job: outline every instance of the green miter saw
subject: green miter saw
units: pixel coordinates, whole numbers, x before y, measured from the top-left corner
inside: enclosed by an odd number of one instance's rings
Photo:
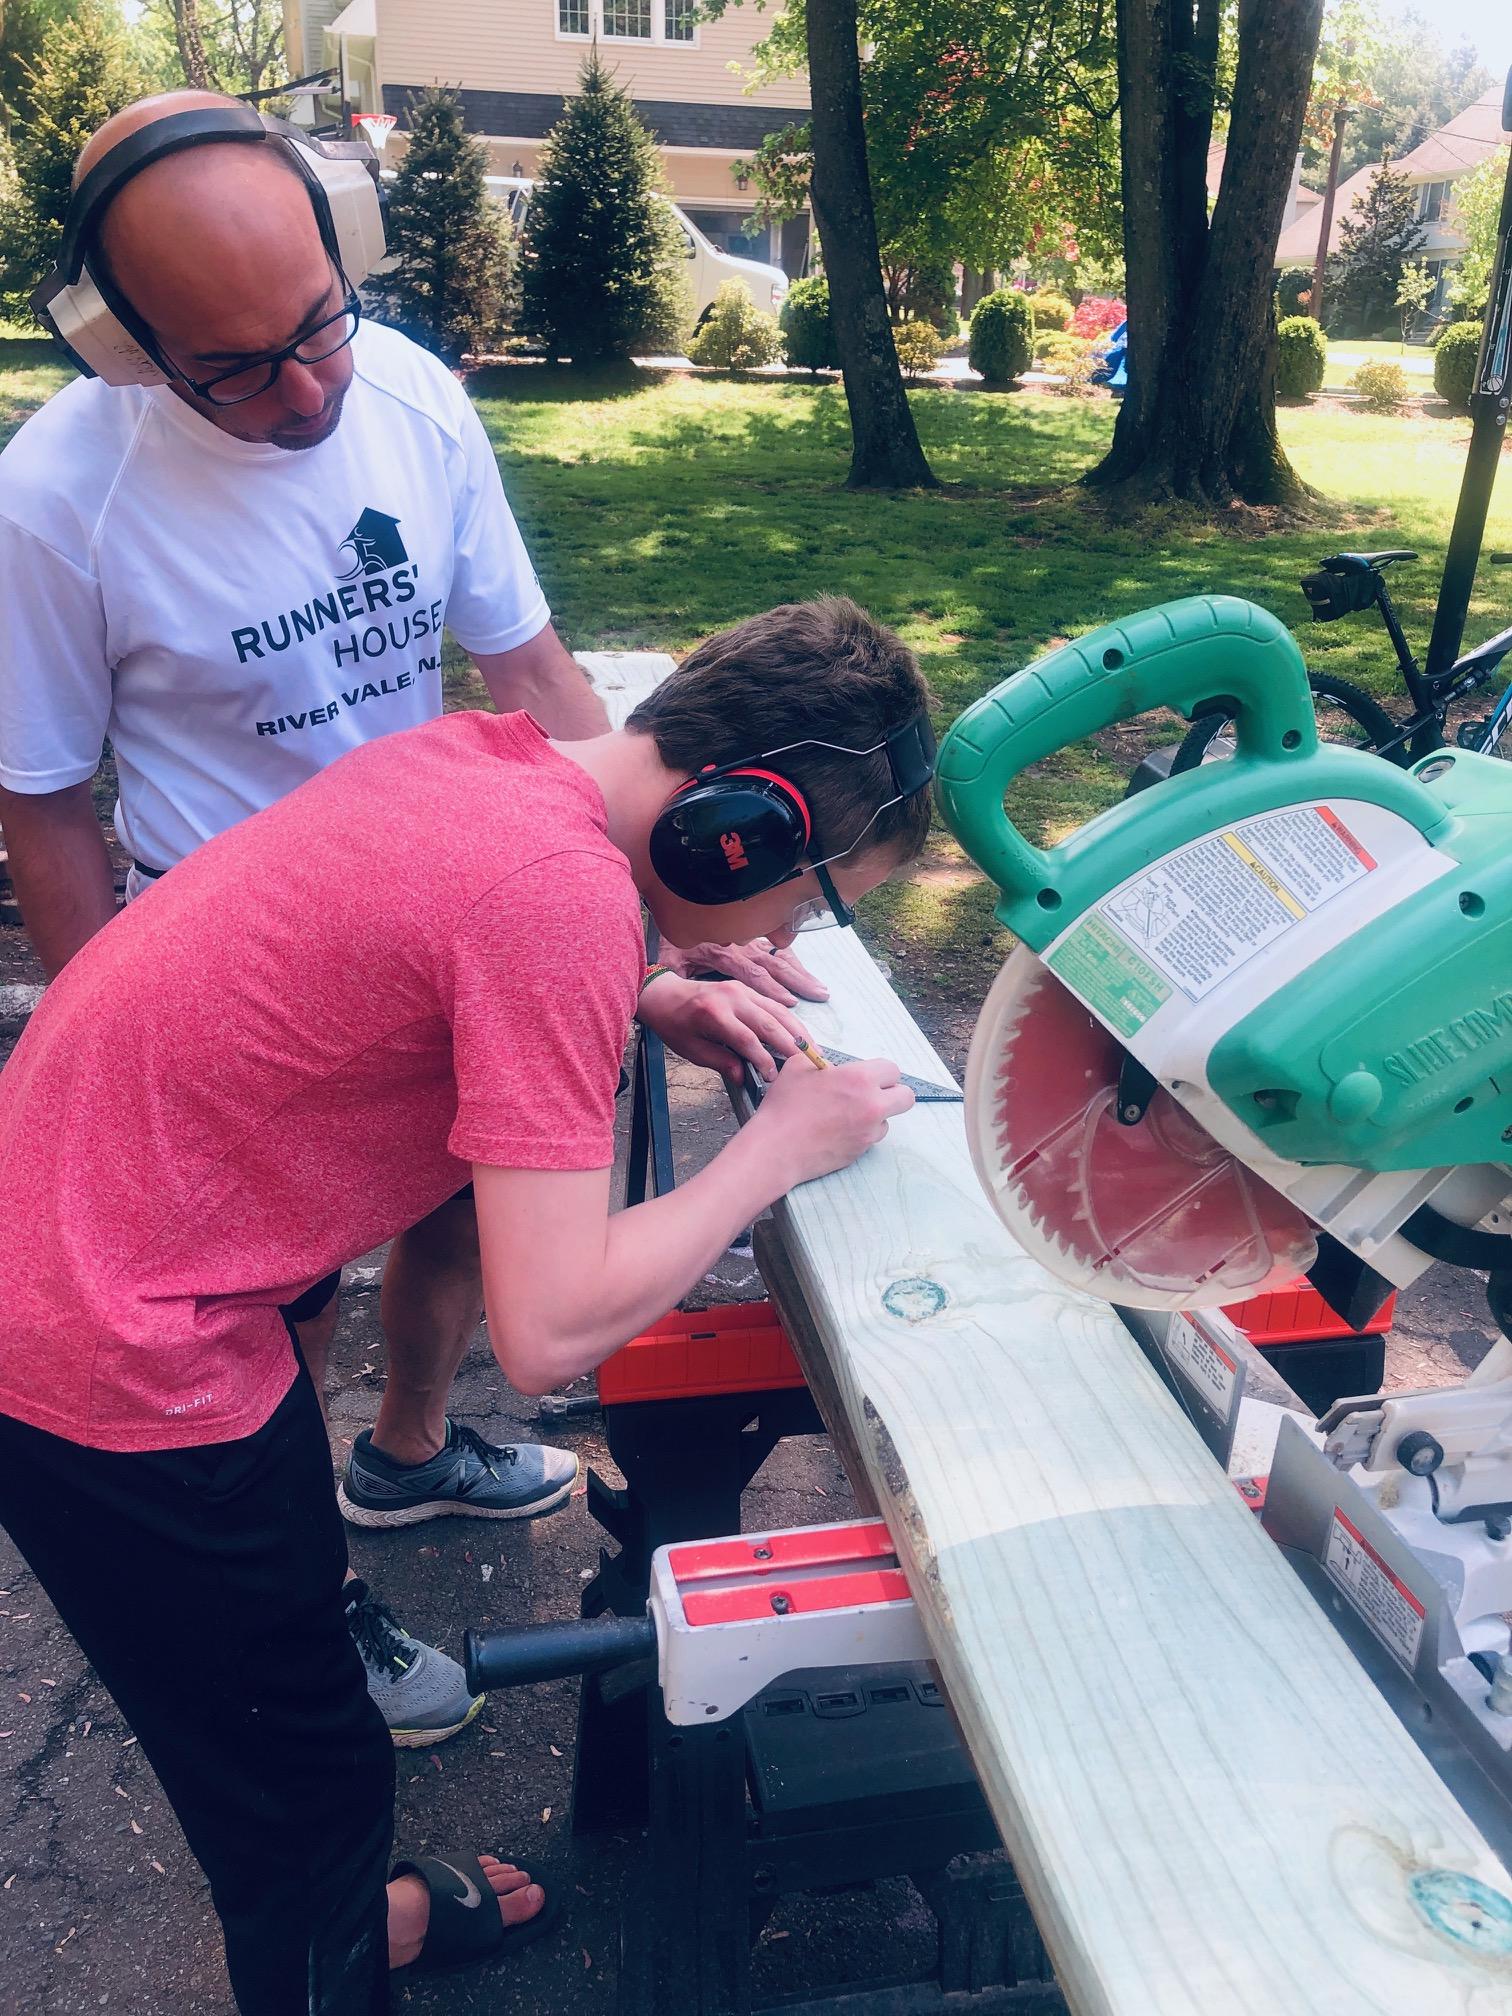
[[[1004,682],[960,717],[938,753],[939,802],[952,831],[1003,893],[996,914],[1021,940],[992,987],[973,1038],[966,1081],[967,1128],[978,1175],[1016,1238],[1058,1276],[1124,1306],[1171,1310],[1231,1302],[1304,1273],[1354,1325],[1437,1258],[1489,1270],[1499,1320],[1512,1254],[1512,765],[1487,756],[1441,751],[1407,772],[1365,752],[1319,744],[1302,657],[1287,630],[1264,610],[1234,598],[1202,597],[1165,604],[1066,645]],[[1124,800],[1048,851],[1032,846],[1006,815],[1004,792],[1029,767],[1108,726],[1164,706],[1191,717],[1223,704],[1235,713],[1237,752]]]

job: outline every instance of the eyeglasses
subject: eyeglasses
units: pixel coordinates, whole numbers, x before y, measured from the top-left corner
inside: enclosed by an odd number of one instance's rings
[[[180,381],[198,396],[219,407],[229,407],[256,398],[272,387],[285,363],[292,361],[307,365],[322,362],[353,342],[362,311],[356,293],[349,288],[342,308],[278,352],[251,365],[244,366],[204,381],[196,381],[179,372]]]
[[[789,927],[796,931],[830,928],[849,928],[855,922],[855,911],[841,899],[825,863],[808,863],[820,884],[822,897],[805,900],[794,907]]]

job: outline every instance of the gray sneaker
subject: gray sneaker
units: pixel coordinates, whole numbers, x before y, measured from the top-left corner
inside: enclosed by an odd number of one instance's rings
[[[403,1631],[388,1608],[359,1578],[348,1582],[344,1592],[347,1623],[364,1664],[369,1694],[381,1710],[395,1747],[418,1748],[442,1742],[466,1727],[483,1705],[484,1696],[470,1694],[461,1665],[438,1649],[424,1644]]]
[[[411,1525],[439,1516],[508,1519],[537,1516],[565,1504],[578,1477],[579,1463],[574,1452],[537,1444],[493,1445],[471,1428],[448,1420],[446,1441],[435,1457],[420,1465],[398,1464],[373,1445],[370,1430],[356,1436],[337,1495],[342,1514],[351,1524],[365,1528],[387,1528]]]

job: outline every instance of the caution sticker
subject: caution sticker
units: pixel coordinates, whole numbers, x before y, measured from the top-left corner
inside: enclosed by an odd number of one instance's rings
[[[1236,1362],[1199,1330],[1187,1317],[1178,1314],[1172,1316],[1164,1347],[1166,1358],[1177,1367],[1220,1416],[1226,1419],[1232,1402],[1237,1374]]]
[[[1425,1624],[1425,1607],[1340,1510],[1335,1508],[1325,1560],[1327,1572],[1379,1638],[1410,1673],[1414,1670]]]
[[[1247,961],[1338,894],[1371,873],[1378,864],[1329,806],[1311,805],[1287,808],[1249,820],[1183,848],[1103,901],[1097,911],[1140,956],[1193,999],[1201,999]]]

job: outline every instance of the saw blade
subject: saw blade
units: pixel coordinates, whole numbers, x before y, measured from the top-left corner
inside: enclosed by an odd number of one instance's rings
[[[1119,1123],[1117,1093],[1125,1053],[1117,1040],[1025,946],[1012,953],[991,989],[975,1030],[968,1059],[965,1118],[973,1162],[1000,1215],[1026,1250],[1066,1282],[1131,1307],[1178,1309],[1231,1303],[1304,1273],[1317,1252],[1312,1226],[1303,1213],[1215,1140],[1162,1085],[1135,1126]]]

